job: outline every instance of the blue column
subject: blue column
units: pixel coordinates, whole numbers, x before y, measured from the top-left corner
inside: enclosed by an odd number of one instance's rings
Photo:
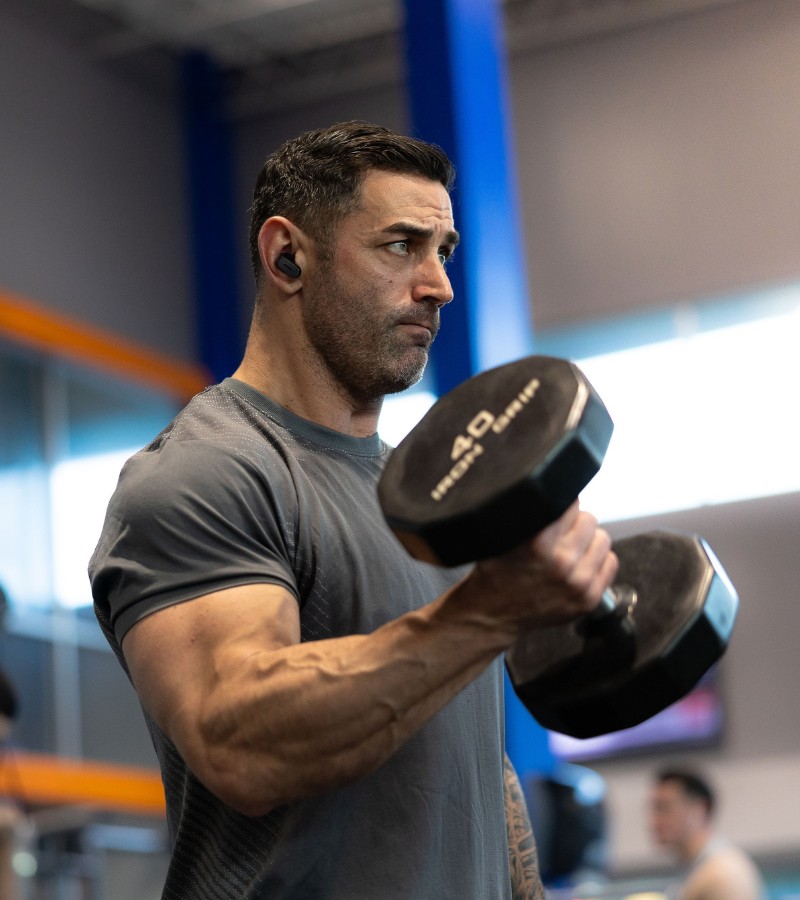
[[[215,64],[202,53],[189,53],[182,61],[185,153],[189,200],[198,357],[218,381],[230,375],[239,364],[244,346],[239,308],[237,234],[234,209],[230,126],[225,115],[224,94],[221,74]]]
[[[499,0],[404,0],[407,77],[413,134],[442,146],[458,168],[453,198],[456,226],[463,237],[450,269],[456,299],[443,312],[442,328],[432,350],[436,390],[441,395],[477,372],[532,353],[533,341],[512,147],[506,60]],[[508,753],[519,773],[550,771],[553,762],[544,730],[536,724],[510,689],[506,691],[506,739]]]
[[[457,166],[457,179],[453,199],[457,226],[464,240],[451,266],[457,300],[444,311],[446,318],[435,347],[435,360],[442,390],[449,389],[469,375],[532,352],[532,336],[511,136],[506,64],[498,0],[405,0],[408,83],[413,134],[441,145]]]

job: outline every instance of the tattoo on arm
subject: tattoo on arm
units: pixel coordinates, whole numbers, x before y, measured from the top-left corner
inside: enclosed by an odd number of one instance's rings
[[[537,849],[523,793],[516,773],[510,761],[506,755],[504,766],[504,781],[506,820],[508,832],[509,854],[513,900],[544,900],[545,895],[539,871]]]

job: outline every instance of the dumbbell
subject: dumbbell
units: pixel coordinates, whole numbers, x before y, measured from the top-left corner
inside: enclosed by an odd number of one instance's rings
[[[602,401],[578,366],[566,360],[545,356],[531,356],[475,375],[437,401],[393,452],[379,482],[378,497],[385,519],[405,548],[414,558],[444,566],[462,565],[501,554],[528,540],[564,513],[601,467],[613,430],[613,422]],[[726,650],[738,610],[738,598],[732,583],[707,543],[697,535],[659,530],[618,540],[612,546],[619,559],[618,575],[597,609],[569,624],[532,630],[523,634],[506,654],[506,664],[514,689],[531,714],[545,727],[580,739],[632,727],[664,709],[688,693]]]

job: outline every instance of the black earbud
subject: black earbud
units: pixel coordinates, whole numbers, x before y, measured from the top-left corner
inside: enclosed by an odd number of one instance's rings
[[[301,274],[301,269],[296,263],[290,254],[286,253],[281,253],[277,258],[276,265],[280,270],[290,277],[295,278],[299,277]]]

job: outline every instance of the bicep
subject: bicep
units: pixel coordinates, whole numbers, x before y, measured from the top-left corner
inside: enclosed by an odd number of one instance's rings
[[[276,650],[300,642],[300,623],[297,599],[280,585],[261,583],[228,588],[159,610],[136,623],[124,638],[122,648],[133,682],[143,706],[188,761],[202,752],[204,723],[210,718],[209,704],[216,703],[221,695],[233,708],[239,700],[238,693],[247,691],[247,680],[242,676],[249,658],[265,651]]]

